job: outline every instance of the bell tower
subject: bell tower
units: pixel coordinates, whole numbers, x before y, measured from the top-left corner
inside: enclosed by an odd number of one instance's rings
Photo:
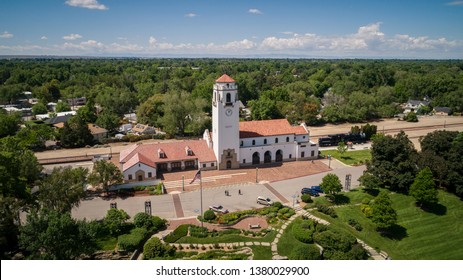
[[[218,170],[234,168],[239,168],[239,118],[238,91],[236,83],[233,79],[226,74],[225,74],[216,80],[213,88],[212,107],[212,128],[213,150],[218,162]]]

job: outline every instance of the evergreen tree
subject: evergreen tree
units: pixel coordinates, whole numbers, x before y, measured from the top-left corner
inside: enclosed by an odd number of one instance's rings
[[[387,230],[392,226],[397,223],[397,215],[396,211],[392,207],[392,203],[387,193],[383,191],[376,198],[371,204],[372,214],[371,219],[376,226],[378,230]]]
[[[437,203],[438,199],[437,197],[438,193],[434,182],[433,175],[429,167],[426,167],[418,173],[413,183],[410,188],[410,195],[414,197],[417,203],[421,206],[428,204]]]

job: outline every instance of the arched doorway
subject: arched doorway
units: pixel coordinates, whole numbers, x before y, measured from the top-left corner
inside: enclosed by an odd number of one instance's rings
[[[232,164],[230,160],[229,159],[226,163],[226,167],[227,169],[231,169],[232,168]]]
[[[276,158],[275,161],[278,162],[282,162],[283,160],[283,155],[282,150],[277,150],[276,154]]]
[[[271,153],[270,151],[266,151],[264,155],[264,163],[271,163]]]
[[[253,153],[252,159],[252,163],[253,165],[260,164],[260,154],[258,152],[254,152],[256,153]]]

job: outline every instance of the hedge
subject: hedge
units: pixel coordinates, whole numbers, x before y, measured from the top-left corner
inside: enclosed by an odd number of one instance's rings
[[[142,244],[146,237],[148,237],[148,231],[144,228],[136,228],[131,230],[132,231],[128,234],[120,235],[118,238],[118,248],[124,250],[129,251],[133,251],[141,247]]]
[[[165,235],[164,241],[169,243],[173,243],[175,242],[182,237],[187,236],[188,232],[188,230],[191,225],[187,224],[183,224],[178,227],[172,232],[166,236]]]

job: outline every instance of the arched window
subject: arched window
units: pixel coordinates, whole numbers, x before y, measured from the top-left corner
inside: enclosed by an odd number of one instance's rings
[[[232,94],[228,93],[226,95],[226,103],[231,103],[231,95]]]
[[[275,143],[278,143],[278,138],[275,138]]]
[[[264,139],[264,144],[267,144],[267,139]]]
[[[255,145],[255,140],[252,140],[252,145]]]

